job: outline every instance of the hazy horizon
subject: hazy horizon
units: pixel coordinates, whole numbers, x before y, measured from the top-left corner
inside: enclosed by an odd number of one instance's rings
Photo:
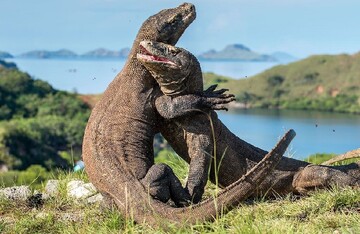
[[[278,51],[285,52],[300,58],[315,54],[332,54],[347,53],[352,54],[360,51],[360,32],[357,28],[360,23],[358,12],[360,8],[360,2],[353,0],[336,0],[332,1],[312,0],[304,0],[300,2],[293,0],[248,1],[243,0],[235,1],[196,0],[191,2],[195,4],[197,11],[197,18],[177,44],[197,54],[213,49],[220,50],[230,44],[242,44],[257,52],[269,54]],[[148,17],[165,8],[179,6],[183,1],[152,0],[151,3],[137,0],[126,0],[122,1],[110,0],[64,0],[60,2],[37,0],[30,1],[10,0],[1,0],[0,17],[0,51],[5,51],[17,55],[32,50],[48,50],[53,51],[65,48],[80,54],[99,48],[104,48],[112,50],[119,50],[126,47],[131,47],[134,38],[142,22]]]

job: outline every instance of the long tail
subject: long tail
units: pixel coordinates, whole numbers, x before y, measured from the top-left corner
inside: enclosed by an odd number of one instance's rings
[[[123,214],[139,223],[145,222],[157,226],[165,226],[171,223],[180,223],[193,224],[199,222],[211,220],[215,219],[221,212],[229,210],[251,195],[259,184],[267,175],[271,173],[274,168],[280,160],[292,140],[296,135],[294,130],[289,130],[276,145],[274,149],[267,154],[261,161],[237,181],[227,187],[219,193],[217,197],[207,199],[200,203],[186,208],[175,208],[151,198],[139,181],[134,180],[125,183],[123,187],[115,188],[117,184],[113,184],[112,191],[115,192],[110,194]]]

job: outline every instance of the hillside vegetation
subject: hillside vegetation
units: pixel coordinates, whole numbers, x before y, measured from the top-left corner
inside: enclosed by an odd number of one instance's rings
[[[210,73],[204,75],[206,87],[217,82],[221,88],[229,88],[230,92],[236,95],[238,101],[243,103],[248,107],[275,108],[317,110],[360,113],[360,53],[352,55],[322,55],[312,56],[306,59],[286,65],[278,65],[259,74],[247,79],[236,80],[226,77],[220,76]]]
[[[4,66],[0,66],[0,166],[6,170],[25,170],[35,164],[49,170],[59,167],[66,168],[71,165],[74,155],[80,156],[80,152],[85,125],[90,113],[90,108],[74,94],[54,89],[51,85],[44,81],[31,78],[27,73],[22,72],[15,68],[7,68]],[[3,172],[0,176],[6,176]]]

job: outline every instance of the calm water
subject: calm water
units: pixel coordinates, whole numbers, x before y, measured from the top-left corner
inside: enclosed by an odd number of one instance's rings
[[[248,142],[267,150],[273,148],[279,138],[289,129],[294,129],[297,134],[288,150],[290,155],[295,158],[302,159],[310,154],[319,153],[335,153],[339,154],[360,147],[360,115],[355,115],[309,111],[273,110],[235,110],[237,111],[222,112],[219,114],[221,119],[228,128],[235,134]]]
[[[219,114],[220,118],[230,130],[243,139],[255,145],[264,149],[269,150],[274,146],[279,138],[287,129],[294,128],[297,134],[289,150],[292,157],[301,159],[313,153],[342,153],[360,147],[360,115],[336,114],[330,113],[298,111],[254,110],[236,110],[238,111],[220,112]],[[52,60],[30,59],[13,59],[20,69],[27,72],[34,77],[46,80],[56,88],[64,90],[72,91],[76,90],[80,93],[99,93],[103,92],[116,74],[120,71],[126,60]],[[256,74],[277,64],[276,63],[248,62],[217,62],[201,61],[203,71],[210,71],[219,74],[237,78],[244,78]]]
[[[21,70],[27,72],[34,77],[46,80],[56,88],[69,91],[74,91],[75,88],[79,93],[86,94],[102,93],[117,73],[121,70],[125,63],[125,60],[69,60],[47,59],[12,59],[8,61],[12,61],[15,62]],[[209,72],[208,71],[235,78],[244,78],[256,74],[277,64],[273,62],[240,62],[222,61],[218,62],[208,61],[201,61],[203,71]]]
[[[125,65],[125,60],[69,60],[47,59],[12,59],[11,61],[16,63],[20,70],[27,72],[35,78],[37,78],[48,81],[52,86],[58,89],[70,91],[76,91],[83,94],[93,94],[102,93],[120,70]]]

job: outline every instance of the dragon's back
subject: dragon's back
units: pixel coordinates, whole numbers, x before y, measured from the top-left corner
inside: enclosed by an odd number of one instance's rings
[[[157,130],[156,122],[158,117],[154,109],[151,104],[151,100],[154,95],[153,85],[146,85],[146,82],[139,82],[137,76],[132,71],[131,75],[121,71],[103,94],[102,97],[93,109],[85,131],[83,143],[83,158],[87,173],[96,187],[101,188],[106,191],[111,188],[105,188],[103,183],[104,175],[116,169],[122,171],[121,173],[134,176],[137,179],[143,178],[148,170],[154,162],[153,157],[153,138]],[[129,180],[124,177],[123,181]]]

